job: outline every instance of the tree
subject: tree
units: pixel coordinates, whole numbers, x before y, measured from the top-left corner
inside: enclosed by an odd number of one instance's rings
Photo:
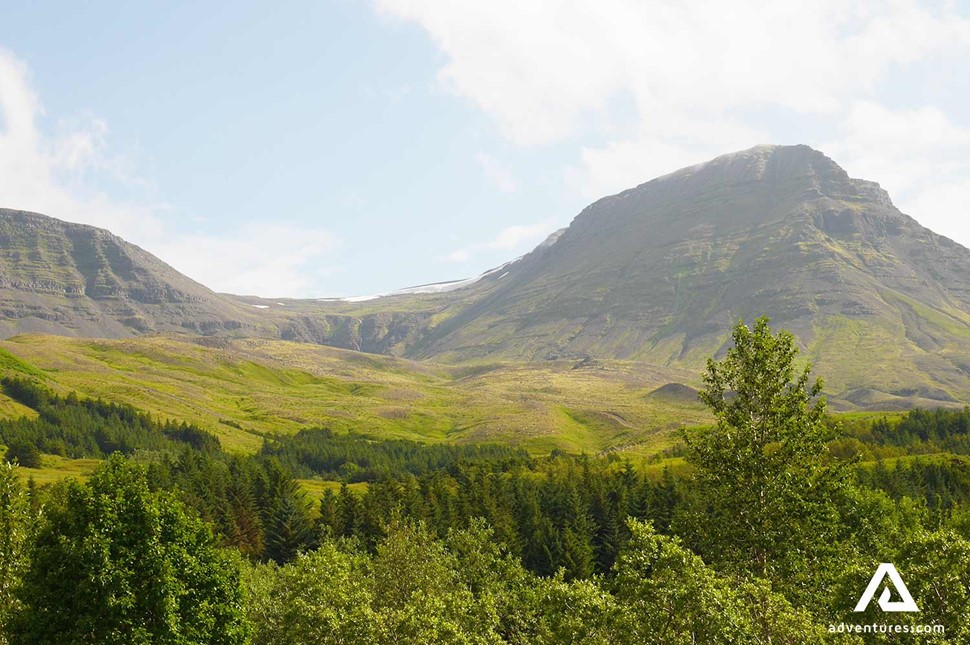
[[[751,627],[737,593],[698,557],[682,546],[679,539],[656,534],[650,524],[631,519],[628,524],[632,537],[615,564],[615,596],[625,610],[618,624],[621,632],[628,634],[633,642],[662,644],[707,642],[730,643],[750,642]]]
[[[246,576],[247,596],[247,613],[254,630],[252,645],[270,645],[281,643],[292,645],[317,645],[376,642],[377,638],[377,618],[371,607],[373,600],[366,569],[367,555],[355,552],[334,541],[326,541],[319,549],[298,555],[291,563],[281,567],[272,562],[255,566]]]
[[[613,590],[621,611],[616,621],[615,629],[632,643],[682,644],[705,643],[736,643],[800,645],[825,642],[826,638],[824,626],[814,623],[806,611],[794,609],[781,595],[772,592],[767,582],[741,582],[720,576],[699,557],[683,546],[678,538],[657,534],[650,523],[629,519],[631,539],[621,552],[614,568]]]
[[[229,506],[232,517],[231,525],[226,537],[228,544],[237,548],[245,555],[249,557],[255,557],[264,551],[264,535],[258,506],[254,497],[252,483],[246,470],[242,468],[234,468],[230,473],[231,478],[228,486]]]
[[[299,551],[309,549],[315,538],[314,523],[309,517],[310,503],[296,481],[288,477],[281,478],[277,485],[276,493],[271,508],[266,533],[266,555],[279,564],[290,561]]]
[[[827,443],[840,433],[839,428],[825,424],[826,407],[820,379],[810,384],[810,365],[796,371],[797,348],[793,336],[785,330],[773,335],[767,318],[759,318],[751,330],[740,321],[733,333],[734,345],[720,361],[709,359],[701,398],[717,418],[715,427],[687,433],[688,459],[697,467],[698,500],[704,506],[693,528],[700,534],[701,552],[711,560],[743,574],[751,574],[780,583],[811,566],[811,562],[821,556],[838,525],[838,512],[833,500],[845,480],[845,467],[827,458]]]
[[[369,568],[375,601],[374,608],[378,612],[381,633],[378,641],[393,643],[443,643],[496,642],[497,617],[487,618],[480,613],[477,600],[471,590],[462,581],[459,572],[462,563],[421,523],[415,524],[394,522],[389,526],[387,536],[378,544]]]
[[[216,546],[208,526],[187,511],[172,493],[149,491],[145,469],[117,455],[100,468],[87,484],[69,483],[60,499],[51,500],[46,522],[35,538],[32,561],[19,594],[23,606],[10,625],[12,643],[242,643],[247,636],[242,617],[238,562]]]
[[[851,611],[881,562],[892,562],[918,608],[918,612],[899,612],[893,616],[895,623],[915,625],[940,625],[945,627],[945,634],[921,634],[919,643],[962,643],[970,641],[970,543],[949,530],[928,531],[917,526],[898,536],[896,543],[884,545],[890,550],[875,557],[857,557],[848,561],[843,569],[843,578],[833,591],[833,596],[843,612],[840,621],[861,623],[880,622],[886,615],[879,606],[878,595],[870,602],[864,613],[858,614]],[[892,589],[893,599],[899,600],[898,590]],[[884,583],[881,588],[892,588]]]
[[[447,549],[459,564],[457,572],[459,584],[471,591],[475,600],[472,608],[474,625],[485,638],[493,628],[503,644],[536,643],[536,625],[539,621],[539,579],[524,568],[519,560],[497,541],[494,530],[481,518],[470,520],[468,528],[449,531],[446,542]]]
[[[0,464],[0,644],[7,644],[6,625],[11,615],[18,609],[19,605],[15,594],[28,564],[28,544],[34,523],[30,506],[30,500],[26,488],[20,480],[15,466],[8,462]]]
[[[570,580],[586,578],[593,574],[595,562],[595,554],[592,542],[593,533],[595,528],[587,510],[586,505],[576,487],[570,487],[567,494],[567,504],[566,509],[569,515],[568,525],[563,529],[562,538],[563,561],[566,572],[566,578]]]
[[[337,521],[336,534],[340,536],[349,537],[357,535],[362,524],[362,513],[360,501],[350,490],[346,482],[342,482],[339,493],[337,504],[336,523]]]
[[[633,645],[635,636],[625,631],[617,619],[620,609],[614,596],[602,587],[597,579],[577,580],[570,582],[565,581],[561,569],[555,576],[539,579],[539,609],[540,617],[537,636],[526,642],[550,645]]]
[[[27,468],[41,468],[41,453],[37,446],[33,443],[20,440],[14,440],[8,447],[4,459],[7,463],[17,463],[19,466]]]

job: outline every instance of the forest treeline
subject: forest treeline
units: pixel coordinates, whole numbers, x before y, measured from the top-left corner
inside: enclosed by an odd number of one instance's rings
[[[931,411],[917,409],[909,412],[900,420],[894,423],[884,419],[878,419],[872,424],[871,433],[876,442],[908,448],[922,444],[929,444],[947,451],[965,454],[970,446],[966,441],[970,436],[970,407],[957,411],[943,408]]]
[[[16,401],[36,412],[36,417],[25,416],[18,419],[0,419],[0,441],[9,447],[13,447],[18,455],[44,453],[74,458],[89,457],[101,458],[114,453],[131,454],[137,450],[163,450],[183,445],[202,451],[217,451],[221,449],[218,439],[210,433],[194,425],[158,420],[130,405],[111,403],[98,399],[81,398],[73,392],[64,397],[57,395],[35,382],[23,377],[3,377],[0,382],[3,392]]]
[[[0,422],[0,436],[11,459],[36,451],[68,456],[111,457],[87,483],[66,482],[41,489],[23,483],[9,467],[0,473],[0,620],[8,642],[501,643],[744,643],[899,642],[900,635],[856,637],[835,631],[837,625],[884,620],[875,604],[863,615],[851,611],[879,562],[895,562],[922,612],[891,617],[917,642],[966,642],[970,635],[970,458],[963,456],[970,411],[918,411],[844,430],[827,415],[818,383],[794,368],[794,343],[787,332],[773,333],[764,319],[751,328],[738,326],[733,350],[708,368],[703,396],[718,424],[685,431],[683,452],[689,467],[672,470],[642,467],[619,457],[562,454],[539,458],[506,446],[437,446],[311,429],[267,440],[259,454],[228,455],[205,429],[154,419],[134,408],[52,393],[26,379],[4,379],[4,392],[38,412],[37,417]],[[315,501],[305,494],[298,480],[317,477],[342,482]],[[945,626],[946,634],[912,634],[925,623]],[[888,458],[859,463],[865,451]]]
[[[408,440],[391,440],[375,441],[371,438],[357,434],[338,434],[327,429],[313,428],[299,431],[295,435],[272,438],[265,441],[261,454],[275,459],[290,472],[300,477],[319,477],[329,480],[343,480],[351,483],[374,481],[386,476],[421,475],[454,468],[459,462],[487,464],[493,468],[503,469],[513,465],[530,463],[529,454],[523,449],[505,445],[491,444],[458,445],[454,444],[423,444]]]

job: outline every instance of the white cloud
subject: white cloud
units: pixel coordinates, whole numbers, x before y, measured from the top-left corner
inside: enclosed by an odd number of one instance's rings
[[[501,250],[514,250],[530,243],[537,243],[554,230],[554,224],[551,219],[531,225],[516,225],[505,228],[491,241],[485,245],[488,249]]]
[[[754,144],[769,142],[770,135],[762,130],[735,123],[685,123],[671,118],[669,133],[674,133],[679,124],[682,135],[673,141],[645,130],[625,140],[615,141],[599,147],[585,146],[580,149],[580,164],[567,170],[567,180],[587,199],[591,200],[629,188],[680,168],[712,158],[726,152],[750,147]],[[688,145],[684,144],[688,129],[699,138]]]
[[[163,219],[169,207],[155,199],[151,182],[132,173],[130,159],[108,152],[108,124],[94,117],[72,122],[62,120],[55,135],[44,133],[36,126],[43,107],[30,85],[27,67],[12,54],[0,49],[0,207],[35,211],[61,219],[103,227],[153,252],[180,271],[216,290],[270,296],[318,296],[316,282],[322,276],[310,268],[334,246],[334,239],[326,230],[284,223],[263,224],[245,223],[230,233],[183,235]],[[130,201],[121,201],[93,187],[104,181],[111,182],[136,196]]]
[[[214,290],[242,295],[257,295],[283,297],[303,297],[320,296],[316,282],[319,275],[314,275],[310,268],[315,261],[335,247],[336,239],[325,230],[284,223],[249,223],[232,233],[205,234],[201,233],[181,237],[172,242],[158,245],[159,255],[185,274],[204,283]]]
[[[106,148],[107,126],[101,119],[89,118],[73,123],[62,122],[59,135],[47,136],[38,129],[36,122],[42,111],[40,102],[30,85],[27,67],[11,53],[0,49],[0,113],[3,125],[0,131],[0,206],[35,211],[63,219],[111,228],[115,232],[136,241],[144,242],[158,235],[162,225],[156,213],[165,207],[148,199],[128,203],[115,200],[103,192],[91,188],[90,176],[95,173],[132,186],[144,186],[148,183],[126,174],[127,165],[123,157],[109,157]]]
[[[970,128],[955,124],[940,109],[930,106],[906,110],[891,110],[872,102],[857,102],[849,110],[842,124],[842,131],[838,139],[822,144],[823,148],[853,176],[876,179],[890,194],[899,208],[933,230],[970,246],[970,136]]]
[[[484,152],[478,152],[475,158],[481,167],[488,182],[500,191],[504,193],[514,193],[517,189],[517,184],[509,168],[496,158]]]
[[[835,0],[801,0],[769,4],[758,0],[665,2],[661,0],[601,0],[595,3],[564,0],[527,4],[512,0],[438,2],[434,0],[379,0],[378,7],[386,14],[420,24],[449,58],[440,72],[441,81],[491,115],[508,136],[519,143],[547,143],[573,134],[585,113],[603,111],[614,94],[630,93],[644,119],[659,133],[665,125],[656,118],[675,114],[678,107],[703,116],[737,106],[772,104],[799,110],[830,112],[839,108],[842,97],[870,90],[891,65],[920,59],[970,39],[970,24],[942,8],[935,11],[908,0],[857,1]]]
[[[439,72],[440,83],[487,114],[506,138],[520,146],[571,142],[575,156],[566,178],[584,197],[593,198],[641,183],[655,176],[720,154],[760,143],[824,143],[838,129],[849,143],[864,141],[870,162],[862,163],[862,153],[848,156],[872,178],[893,186],[909,169],[936,175],[956,157],[970,158],[970,145],[960,137],[943,143],[939,137],[952,135],[945,123],[958,116],[932,108],[901,113],[904,123],[876,118],[889,132],[877,133],[866,115],[885,103],[885,86],[892,86],[907,66],[945,60],[970,62],[970,22],[956,3],[930,0],[793,0],[784,2],[695,0],[673,3],[660,0],[625,0],[522,2],[511,0],[439,2],[435,0],[377,0],[382,15],[419,24],[447,57]],[[958,185],[913,180],[904,203],[923,208],[944,206],[929,190],[959,195]],[[964,172],[959,162],[943,174]],[[814,123],[811,132],[791,124]],[[928,130],[926,135],[906,131],[909,127]],[[825,151],[841,162],[834,149]],[[937,143],[950,152],[937,153]]]
[[[468,261],[472,256],[472,251],[463,248],[455,250],[443,257],[445,261],[458,263]]]
[[[491,240],[457,249],[440,258],[445,261],[458,263],[465,262],[484,251],[501,251],[512,252],[529,250],[540,242],[557,228],[553,220],[548,219],[543,221],[527,225],[513,225],[502,230]]]

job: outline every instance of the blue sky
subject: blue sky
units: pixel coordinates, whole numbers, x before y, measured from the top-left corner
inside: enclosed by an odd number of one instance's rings
[[[712,156],[761,143],[808,143],[828,153],[854,175],[882,182],[903,210],[943,234],[970,245],[970,89],[965,79],[970,57],[970,8],[964,3],[792,1],[765,11],[763,3],[615,1],[541,3],[323,0],[318,2],[148,3],[4,3],[0,8],[0,205],[103,226],[147,248],[189,275],[218,290],[272,296],[349,296],[474,275],[527,251],[594,199]]]

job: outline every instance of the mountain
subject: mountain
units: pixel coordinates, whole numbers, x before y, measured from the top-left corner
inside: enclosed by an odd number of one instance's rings
[[[598,361],[637,361],[699,373],[708,357],[726,351],[732,324],[762,315],[793,331],[839,406],[858,409],[954,404],[970,401],[970,251],[901,213],[878,184],[853,178],[822,153],[805,146],[759,146],[681,170],[594,203],[530,254],[470,281],[404,290],[381,297],[348,301],[267,299],[217,294],[183,276],[148,253],[104,231],[31,214],[0,210],[0,296],[3,336],[31,330],[68,335],[122,337],[153,331],[292,340],[445,363],[496,361],[571,361],[581,366]]]
[[[385,347],[373,341],[363,348],[359,339],[362,327],[365,337],[379,336],[387,344],[399,328],[414,329],[423,316],[410,312],[368,316],[362,325],[359,316],[331,315],[316,301],[291,301],[283,308],[278,302],[216,293],[187,277],[148,252],[103,229],[63,221],[40,214],[0,208],[0,339],[23,333],[40,333],[81,337],[122,338],[149,333],[182,333],[207,336],[260,337],[338,345],[380,353]]]
[[[257,334],[263,332],[261,317],[246,310],[246,306],[220,295],[193,281],[144,250],[102,229],[62,221],[31,212],[0,209],[0,335],[5,337],[24,332],[37,332],[73,336],[120,337],[159,331],[169,332]]]
[[[452,361],[501,357],[516,360],[577,359],[585,356],[635,360],[701,370],[707,357],[725,351],[733,323],[766,314],[796,334],[808,356],[845,406],[859,407],[949,403],[970,401],[970,251],[901,213],[877,183],[850,178],[833,160],[807,146],[760,146],[684,169],[594,203],[577,216],[571,225],[522,259],[458,292],[463,299],[443,307],[438,321],[403,351],[408,357]]]

